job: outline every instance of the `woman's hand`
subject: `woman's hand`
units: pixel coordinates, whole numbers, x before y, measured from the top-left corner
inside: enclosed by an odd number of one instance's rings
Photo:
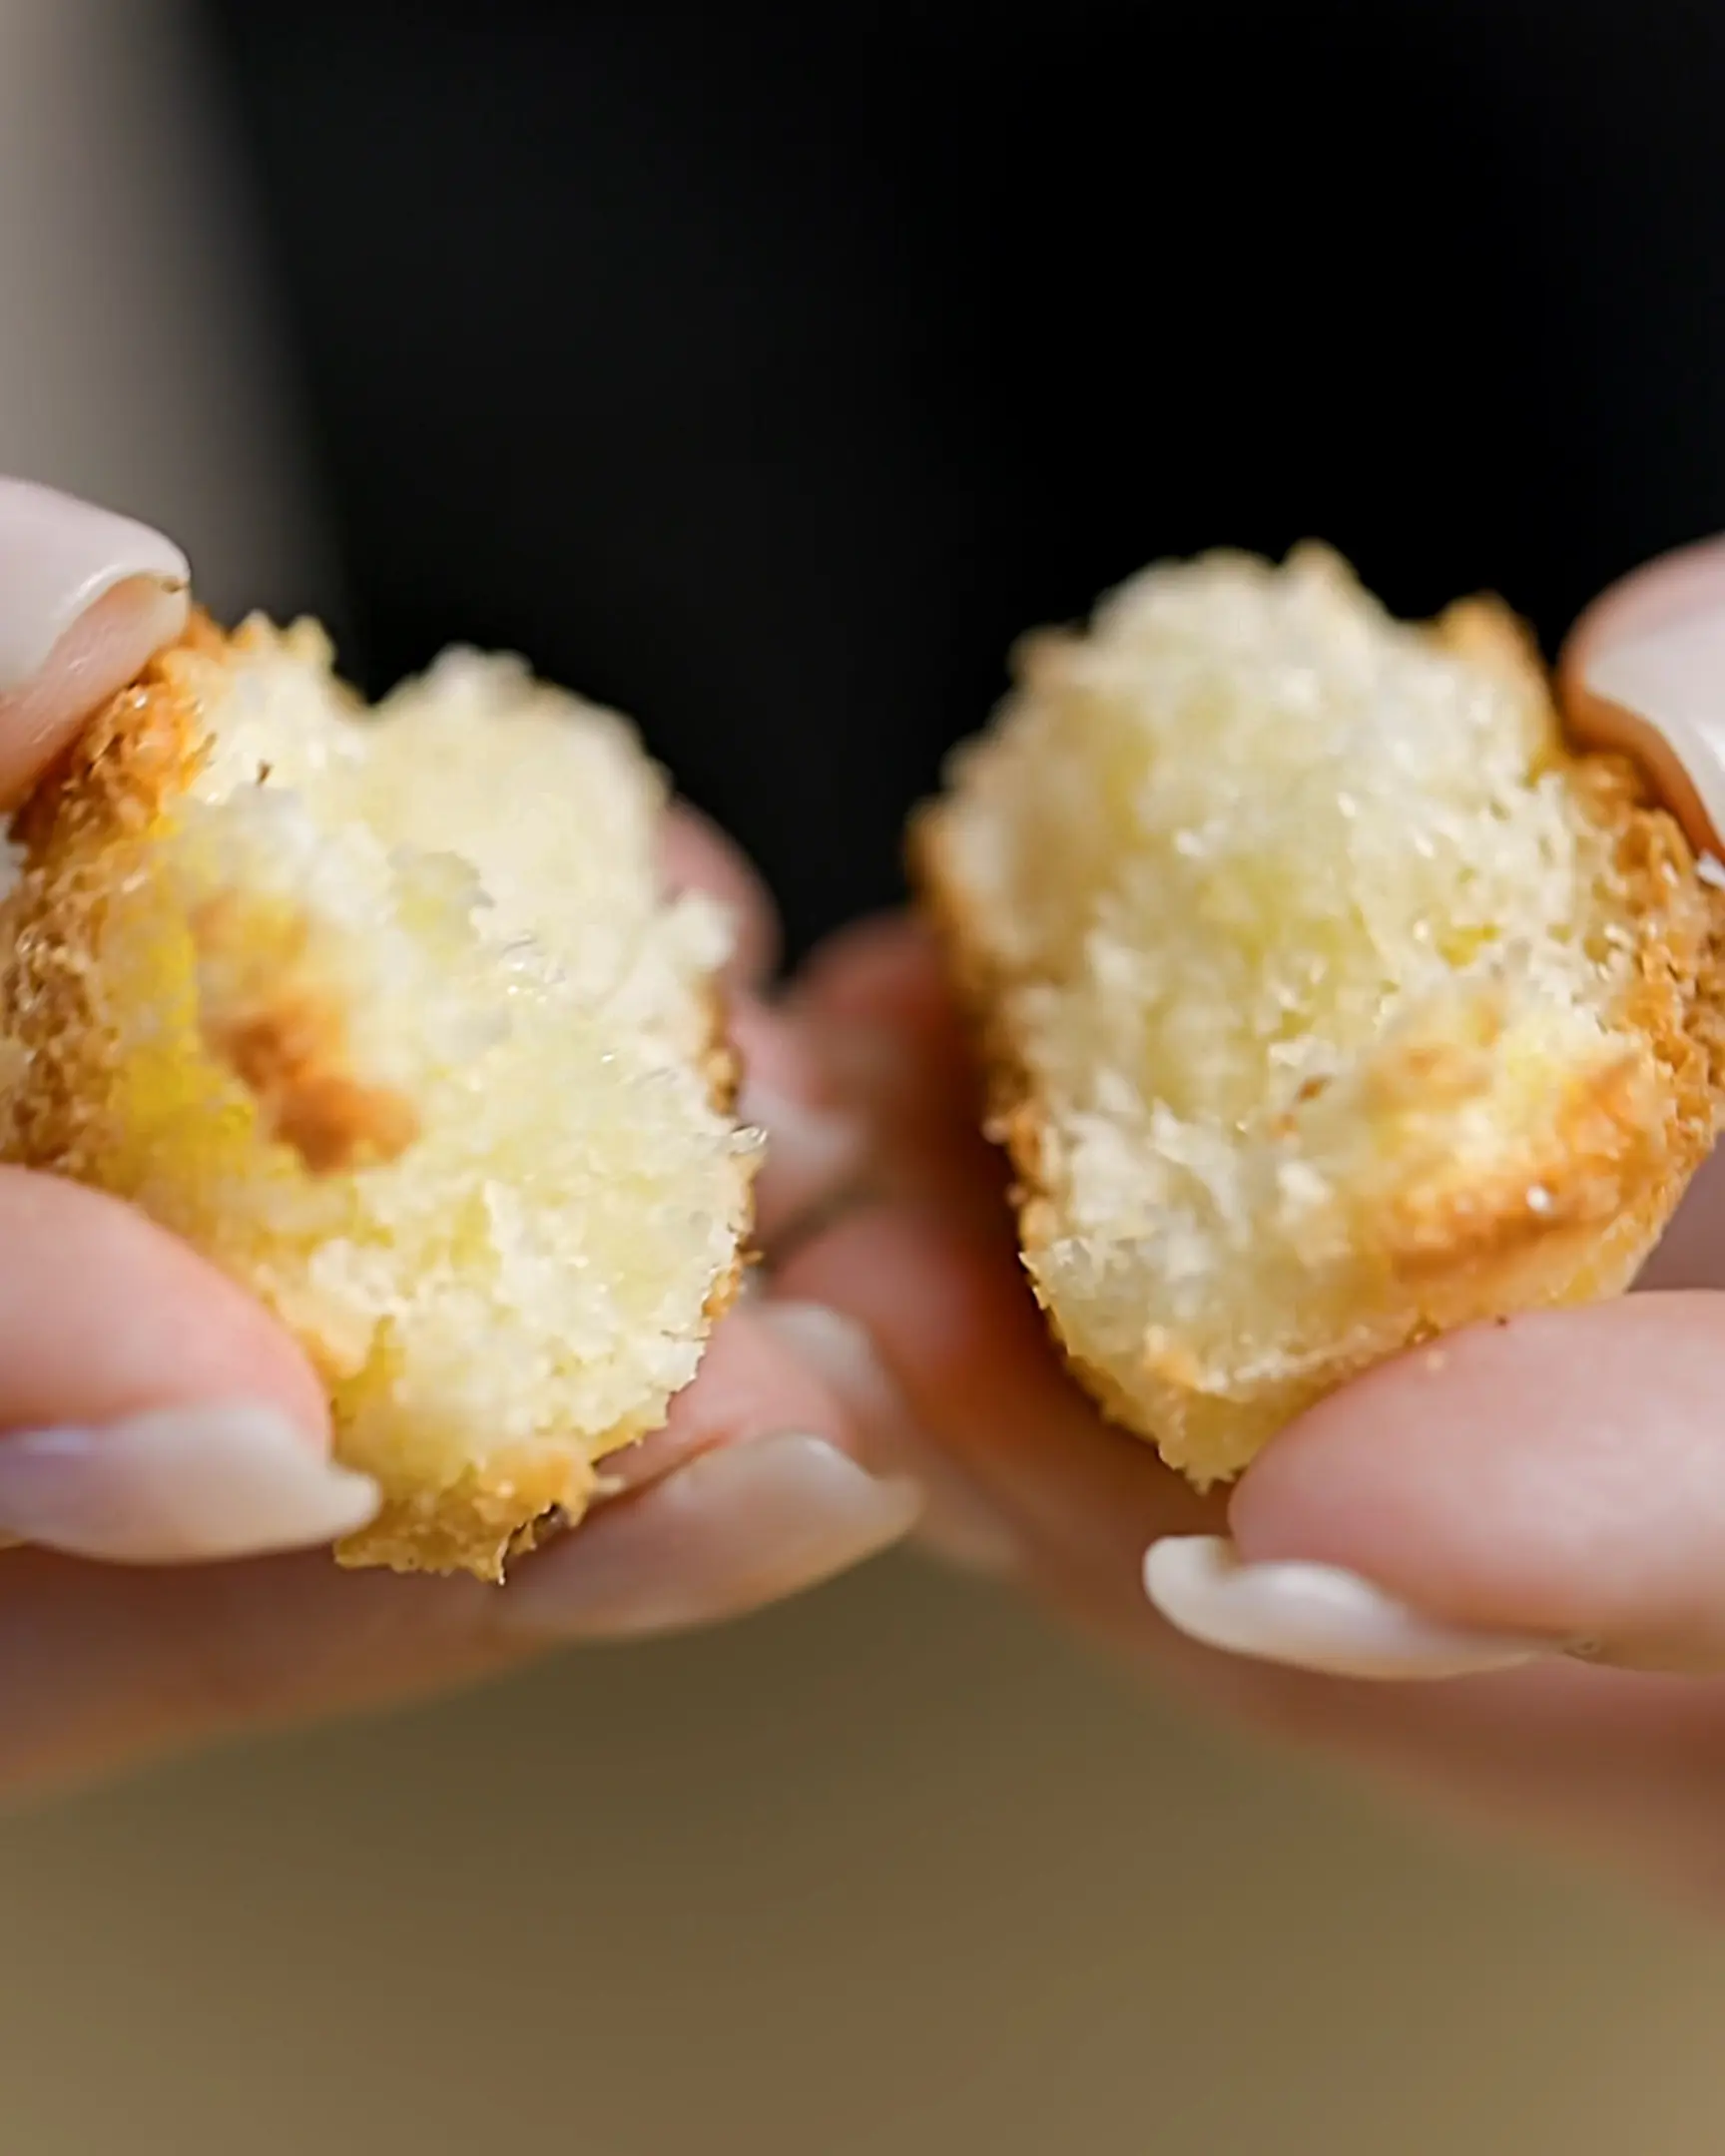
[[[92,1772],[164,1746],[258,1722],[435,1688],[511,1663],[551,1644],[710,1623],[771,1602],[851,1566],[906,1533],[921,1505],[915,1483],[869,1457],[869,1430],[753,1297],[718,1329],[697,1383],[677,1400],[669,1426],[617,1463],[625,1487],[574,1535],[536,1555],[507,1588],[339,1572],[322,1546],[369,1514],[373,1486],[332,1463],[323,1390],[293,1341],[231,1283],[128,1207],[56,1179],[0,1167],[0,1536],[30,1544],[0,1553],[0,1790]],[[187,563],[158,534],[42,489],[0,480],[0,808],[17,802],[94,709],[178,633],[187,613]],[[769,1128],[773,1154],[759,1186],[760,1232],[767,1249],[853,1174],[862,1149],[854,1127],[823,1093],[799,1024],[763,998],[775,951],[772,914],[751,871],[725,839],[685,811],[670,830],[670,876],[727,898],[740,927],[731,988],[750,1077],[743,1112]]]
[[[1716,1160],[1694,1187],[1640,1294],[1601,1309],[1529,1317],[1458,1337],[1380,1369],[1306,1413],[1232,1490],[1202,1500],[1158,1463],[1149,1447],[1107,1427],[1060,1372],[1015,1261],[996,1162],[977,1141],[964,1057],[931,952],[914,926],[889,921],[836,941],[803,984],[799,1013],[829,1039],[872,1130],[878,1200],[792,1255],[777,1279],[810,1343],[825,1343],[837,1382],[848,1372],[860,1410],[879,1415],[889,1386],[930,1457],[926,1528],[1031,1589],[1199,1699],[1281,1735],[1344,1753],[1439,1799],[1583,1843],[1693,1889],[1725,1886],[1725,1172]],[[1712,742],[1725,740],[1725,545],[1655,566],[1593,610],[1565,667],[1586,727],[1618,738],[1657,729],[1689,776],[1666,784],[1699,841],[1725,784]]]

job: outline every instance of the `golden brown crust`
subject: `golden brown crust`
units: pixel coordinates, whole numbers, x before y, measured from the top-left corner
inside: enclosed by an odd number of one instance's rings
[[[29,1082],[0,1091],[0,1160],[99,1184],[119,1049],[93,998],[110,895],[127,876],[152,874],[151,844],[204,766],[209,744],[194,674],[267,633],[244,628],[230,639],[200,612],[183,637],[98,713],[56,771],[37,790],[12,822],[23,865],[0,907],[0,1047],[22,1055]],[[268,1132],[292,1146],[311,1175],[331,1174],[401,1154],[418,1134],[414,1105],[353,1069],[344,1009],[306,956],[304,918],[240,894],[207,902],[192,923],[200,953],[223,964],[222,1018],[204,1042],[253,1092]],[[367,1526],[337,1545],[340,1564],[503,1578],[504,1564],[578,1521],[602,1484],[595,1461],[641,1437],[657,1418],[646,1416],[552,1453],[543,1444],[489,1458],[456,1486],[393,1497]],[[718,987],[708,996],[708,1039],[699,1059],[714,1106],[732,1113],[741,1080]],[[742,1246],[705,1305],[710,1327],[737,1298],[748,1258]],[[341,1375],[315,1339],[304,1347],[337,1396]]]
[[[540,1527],[554,1519],[573,1526],[582,1518],[599,1478],[590,1463],[568,1458],[551,1461],[523,1458],[519,1475],[510,1475],[506,1462],[492,1465],[483,1481],[475,1475],[450,1488],[388,1499],[371,1523],[334,1545],[335,1562],[347,1569],[382,1567],[398,1572],[467,1573],[490,1583],[502,1583],[509,1560],[529,1552],[550,1537]]]
[[[1725,1118],[1725,895],[1702,882],[1678,822],[1650,800],[1644,778],[1622,757],[1554,751],[1593,818],[1610,836],[1625,897],[1622,926],[1633,938],[1633,976],[1619,1018],[1649,1048],[1659,1082],[1649,1101],[1641,1061],[1608,1068],[1578,1087],[1537,1144],[1488,1185],[1461,1175],[1438,1152],[1432,1172],[1355,1211],[1354,1232],[1381,1262],[1391,1287],[1391,1321],[1374,1327],[1371,1346],[1339,1339],[1330,1354],[1293,1372],[1232,1375],[1224,1394],[1188,1345],[1159,1328],[1146,1332],[1137,1381],[1127,1385],[1074,1350],[1027,1265],[1053,1339],[1070,1369],[1112,1420],[1155,1443],[1179,1431],[1178,1455],[1246,1457],[1288,1418],[1386,1355],[1462,1327],[1532,1308],[1589,1302],[1624,1290],[1654,1246]],[[910,879],[939,942],[973,1039],[984,1084],[984,1129],[1009,1159],[1020,1252],[1027,1261],[1063,1232],[1059,1203],[1044,1174],[1052,1123],[1004,1015],[1009,982],[992,967],[985,924],[973,918],[943,834],[944,805],[936,801],[913,816],[907,841]],[[1545,674],[1527,632],[1495,600],[1454,606],[1433,628],[1438,638],[1485,666]],[[1445,1092],[1466,1078],[1444,1064],[1461,1046],[1446,1042],[1382,1059],[1375,1076],[1383,1092],[1440,1120]]]

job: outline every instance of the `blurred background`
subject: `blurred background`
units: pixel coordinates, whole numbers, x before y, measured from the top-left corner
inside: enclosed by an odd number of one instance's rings
[[[634,711],[695,796],[744,835],[786,897],[798,941],[894,892],[901,811],[998,691],[1005,644],[1163,551],[1328,536],[1401,608],[1498,586],[1553,640],[1590,591],[1646,553],[1725,524],[1725,15],[1708,0],[1238,0],[1225,9],[1085,0],[1024,16],[973,5],[594,6],[503,0],[0,0],[0,464],[152,517],[186,542],[217,610],[315,608],[373,688],[459,637],[523,648],[546,671]],[[495,2146],[587,2156],[1207,2156],[1701,2155],[1725,2137],[1724,1944],[1509,1854],[1438,1838],[1284,1760],[1216,1741],[1023,1613],[902,1562],[718,1637],[573,1657],[476,1698],[201,1760],[0,1824],[0,2146],[42,2156],[383,2156]]]

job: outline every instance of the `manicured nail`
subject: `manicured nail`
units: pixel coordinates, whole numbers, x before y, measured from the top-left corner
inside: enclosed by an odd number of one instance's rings
[[[798,1357],[827,1384],[847,1410],[871,1461],[920,1482],[925,1499],[916,1539],[961,1570],[1001,1578],[1019,1569],[1016,1537],[960,1472],[936,1452],[916,1428],[912,1412],[862,1327],[825,1305],[789,1300],[767,1300],[757,1309],[756,1318],[787,1341]]]
[[[1348,1678],[1409,1681],[1454,1678],[1561,1656],[1563,1644],[1511,1634],[1461,1629],[1428,1617],[1353,1572],[1327,1565],[1298,1561],[1244,1562],[1225,1536],[1168,1537],[1150,1546],[1144,1562],[1144,1584],[1150,1600],[1171,1625],[1195,1640],[1235,1655]]]
[[[58,641],[107,593],[132,579],[142,579],[161,594],[161,610],[137,632],[148,645],[137,664],[174,636],[185,620],[190,571],[186,557],[169,539],[145,525],[45,487],[14,479],[0,479],[0,695],[16,689],[41,671]]]
[[[93,1428],[66,1427],[0,1435],[0,1528],[34,1544],[89,1558],[138,1563],[173,1563],[246,1556],[328,1543],[365,1523],[377,1509],[378,1493],[371,1480],[328,1461],[306,1434],[272,1406],[223,1401],[152,1411]]]
[[[767,1145],[757,1196],[764,1236],[778,1236],[789,1226],[822,1210],[860,1176],[866,1152],[865,1133],[850,1115],[811,1106],[759,1081],[746,1080],[738,1103],[739,1121],[766,1133]]]
[[[94,712],[139,675],[152,656],[183,633],[190,607],[187,560],[160,534],[108,512],[21,481],[0,480],[0,808],[9,808],[26,794]]]
[[[874,1477],[824,1438],[790,1432],[731,1444],[699,1456],[637,1496],[618,1500],[591,1516],[569,1540],[520,1566],[504,1593],[504,1620],[521,1632],[549,1638],[629,1637],[676,1631],[739,1616],[830,1579],[900,1540],[914,1524],[921,1506],[921,1492],[906,1479]]]
[[[1584,620],[1559,671],[1566,716],[1576,734],[1592,746],[1622,750],[1642,766],[1698,850],[1718,854],[1725,839],[1725,565],[1715,547],[1658,563],[1616,588]]]

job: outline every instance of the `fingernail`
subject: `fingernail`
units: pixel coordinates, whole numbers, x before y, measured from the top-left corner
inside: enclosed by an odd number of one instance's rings
[[[864,1133],[847,1114],[810,1106],[772,1087],[746,1079],[738,1103],[738,1118],[744,1125],[764,1130],[768,1140],[767,1165],[785,1184],[814,1190],[837,1186],[857,1172],[864,1154]]]
[[[139,1414],[99,1427],[31,1430],[0,1435],[0,1528],[32,1543],[89,1558],[138,1563],[182,1562],[253,1555],[327,1543],[365,1523],[377,1508],[378,1492],[371,1480],[326,1460],[304,1432],[274,1408],[261,1403],[229,1402],[191,1405]]]
[[[867,1155],[865,1134],[850,1117],[811,1107],[767,1085],[745,1082],[738,1110],[743,1124],[766,1131],[767,1143],[756,1191],[756,1234],[764,1251],[781,1252],[792,1239],[813,1232],[859,1185]]]
[[[58,642],[103,596],[135,578],[157,587],[159,602],[136,626],[138,640],[144,643],[137,665],[177,634],[186,617],[190,567],[181,549],[152,528],[56,491],[20,480],[4,479],[0,489],[0,695],[16,689],[40,672]]]
[[[1725,571],[1715,565],[1704,574],[1678,563],[1661,565],[1618,588],[1582,628],[1562,670],[1566,714],[1575,733],[1592,747],[1621,750],[1642,766],[1698,850],[1718,854],[1725,831]]]
[[[638,1496],[620,1500],[595,1514],[568,1541],[521,1566],[505,1591],[505,1620],[517,1631],[558,1638],[631,1637],[676,1631],[745,1614],[844,1572],[902,1538],[916,1521],[922,1498],[913,1482],[876,1478],[824,1438],[788,1432],[729,1445],[699,1456]]]
[[[851,1415],[876,1464],[910,1476],[921,1484],[925,1499],[916,1539],[959,1568],[983,1576],[1003,1577],[1019,1569],[1019,1547],[1007,1524],[991,1510],[973,1486],[920,1435],[910,1408],[862,1326],[826,1306],[810,1302],[764,1301],[755,1316],[789,1343],[794,1352],[828,1385]]]
[[[1243,1562],[1226,1536],[1167,1537],[1150,1546],[1144,1561],[1144,1585],[1150,1601],[1175,1628],[1201,1643],[1239,1656],[1347,1678],[1410,1681],[1460,1677],[1562,1656],[1563,1644],[1513,1634],[1466,1630],[1430,1618],[1356,1574],[1338,1567],[1301,1561]]]

